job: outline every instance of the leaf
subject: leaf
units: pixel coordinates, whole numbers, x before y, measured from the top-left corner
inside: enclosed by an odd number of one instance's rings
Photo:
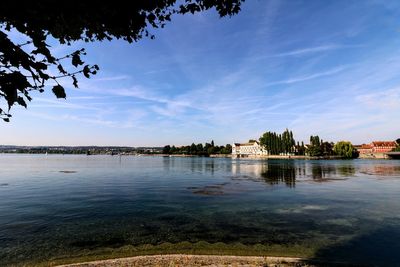
[[[31,101],[32,100],[32,96],[31,98],[28,94],[25,94],[25,97],[29,100],[27,101]]]
[[[47,80],[51,77],[49,75],[43,72],[40,71],[38,72],[40,77],[45,80]]]
[[[57,67],[60,73],[65,74],[67,74],[67,72],[66,72],[61,64],[60,63]]]
[[[66,94],[64,89],[61,85],[58,85],[54,86],[52,90],[54,94],[55,94],[57,98],[64,98],[64,99],[66,98]]]
[[[7,101],[8,107],[10,110],[11,106],[13,106],[17,99],[17,89],[10,86],[3,86],[2,90],[5,94],[4,97]]]
[[[80,55],[78,53],[74,53],[76,54],[73,54],[72,59],[72,64],[76,67],[78,67],[78,65],[82,65],[83,63],[81,59],[80,60]]]
[[[26,109],[27,107],[27,105],[25,101],[22,97],[18,96],[17,99],[17,103],[20,105],[25,107]]]
[[[78,82],[75,76],[75,75],[72,76],[73,82],[73,84],[75,88],[78,88]]]
[[[9,118],[3,118],[3,121],[8,122],[10,122]]]
[[[36,62],[35,64],[35,68],[41,70],[45,70],[47,69],[47,65],[44,63],[40,62]]]
[[[90,70],[89,65],[85,65],[83,69],[83,73],[86,78],[90,78],[90,74],[89,76]]]

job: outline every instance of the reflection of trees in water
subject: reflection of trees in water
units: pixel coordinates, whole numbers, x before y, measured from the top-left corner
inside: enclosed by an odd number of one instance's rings
[[[288,162],[283,162],[278,164],[274,163],[269,163],[263,166],[261,174],[267,184],[273,185],[281,183],[285,183],[288,187],[294,187],[296,182],[296,168],[292,161],[286,161]]]
[[[336,174],[336,167],[331,165],[312,164],[311,170],[311,174],[313,179],[316,180],[324,179],[332,177],[332,174]]]
[[[209,172],[213,175],[214,174],[215,166],[215,162],[212,158],[211,160],[206,160],[205,165],[205,170]]]
[[[338,173],[342,176],[354,176],[356,172],[356,170],[354,166],[352,165],[340,165],[342,166],[338,166]]]
[[[355,167],[351,164],[341,165],[316,164],[312,164],[311,167],[311,175],[314,180],[319,180],[330,179],[334,178],[338,176],[342,176],[346,177],[350,176],[354,176],[356,171]]]
[[[312,177],[313,181],[322,181],[333,180],[336,178],[354,176],[356,172],[356,169],[352,163],[341,164],[328,164],[321,162],[312,162],[311,164],[305,161],[304,162],[294,161],[285,161],[283,162],[269,162],[262,165],[261,175],[268,184],[273,185],[283,183],[290,187],[294,187],[297,179]]]
[[[167,171],[183,169],[190,169],[192,173],[196,172],[200,173],[209,172],[213,175],[216,168],[217,167],[215,162],[213,159],[198,157],[176,157],[174,156],[170,157],[166,156],[168,157],[163,157],[163,165],[164,171]]]
[[[164,171],[168,172],[169,171],[175,167],[175,159],[171,157],[163,157],[163,165]]]

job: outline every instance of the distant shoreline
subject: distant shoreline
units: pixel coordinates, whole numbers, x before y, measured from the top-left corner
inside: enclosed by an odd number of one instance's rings
[[[316,157],[311,156],[295,155],[288,156],[286,155],[270,155],[254,156],[252,155],[238,156],[230,154],[212,154],[208,156],[193,155],[185,154],[169,154],[151,153],[147,154],[135,153],[117,153],[113,154],[109,153],[98,153],[94,154],[78,153],[33,153],[27,152],[23,153],[19,152],[6,152],[0,151],[0,155],[38,155],[78,155],[85,156],[83,155],[92,156],[118,156],[155,157],[184,157],[182,158],[191,157],[196,157],[203,158],[201,157],[218,158],[229,158],[237,160],[257,160],[280,159],[284,159],[291,160],[295,159],[302,160],[350,160],[338,156]],[[396,159],[392,158],[385,157],[381,156],[361,156],[354,159],[359,159],[363,160],[365,159],[370,160],[377,159],[375,160],[386,159]]]

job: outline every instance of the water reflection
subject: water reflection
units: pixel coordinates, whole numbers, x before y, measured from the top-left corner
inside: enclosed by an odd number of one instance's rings
[[[215,163],[215,161],[213,160],[206,160],[205,163],[205,168],[206,172],[210,172],[213,176],[214,175]]]
[[[391,176],[400,177],[400,166],[385,164],[376,164],[374,165],[366,165],[361,167],[360,169],[360,173],[369,175],[382,176]]]
[[[231,171],[233,175],[244,177],[253,177],[253,178],[257,177],[263,172],[264,164],[263,162],[259,163],[260,162],[245,162],[238,160],[232,164],[232,168]]]
[[[169,156],[164,156],[162,160],[163,170],[167,172],[175,171],[179,169],[189,169],[193,173],[199,173],[197,174],[207,173],[213,175],[215,171],[224,166],[221,162],[217,162],[213,158],[197,157],[191,157]],[[230,163],[228,167],[227,171],[230,171]]]
[[[356,172],[356,168],[351,164],[347,164],[349,165],[340,165],[337,167],[338,173],[342,176],[355,176]]]
[[[346,165],[338,164],[320,164],[316,163],[311,165],[311,176],[313,180],[322,182],[325,181],[341,179],[348,177],[354,176],[356,171],[355,167],[350,163]]]
[[[357,170],[352,160],[343,165],[343,161],[338,162],[332,161],[327,161],[323,162],[319,161],[273,160],[269,160],[267,161],[259,161],[242,163],[236,162],[232,165],[232,172],[235,176],[235,180],[239,177],[241,178],[253,180],[257,177],[261,177],[263,181],[270,185],[286,184],[289,187],[295,187],[297,181],[303,181],[325,182],[329,181],[348,179],[348,178],[356,175]],[[393,172],[395,167],[393,165],[391,169],[380,170],[383,172]]]
[[[297,169],[293,163],[289,161],[288,161],[277,164],[268,164],[262,165],[262,170],[261,175],[264,179],[266,183],[272,185],[281,183],[285,183],[288,187],[294,187],[296,182],[296,173],[297,171],[301,171],[301,167]]]

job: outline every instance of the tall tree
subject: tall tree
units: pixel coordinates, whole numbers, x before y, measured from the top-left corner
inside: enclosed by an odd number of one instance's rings
[[[277,134],[276,132],[265,132],[259,139],[260,143],[264,148],[268,150],[269,154],[274,155],[278,155],[282,153],[292,153],[293,151],[293,147],[296,145],[295,141],[293,137],[293,133],[287,129],[281,134]]]
[[[198,150],[197,152],[197,147],[193,142],[190,147],[190,154],[194,155],[197,154]]]
[[[306,150],[306,151],[309,156],[322,156],[323,154],[321,148],[320,140],[319,136],[310,136],[310,144]]]
[[[231,16],[239,12],[241,4],[244,0],[186,0],[177,4],[175,0],[98,1],[94,3],[90,1],[76,1],[72,2],[43,0],[44,1],[0,1],[0,100],[4,101],[5,107],[0,108],[0,118],[8,122],[11,116],[10,111],[11,107],[15,105],[27,106],[28,102],[32,100],[31,92],[35,91],[42,92],[50,86],[57,98],[66,98],[64,78],[70,78],[73,86],[78,88],[78,75],[82,74],[87,78],[97,73],[99,66],[86,64],[81,57],[87,53],[81,48],[62,57],[55,57],[48,48],[48,41],[50,37],[58,40],[61,45],[70,45],[75,41],[81,40],[88,42],[117,39],[122,39],[130,43],[135,42],[144,37],[155,38],[148,28],[163,28],[174,14],[198,13],[215,7],[220,17]],[[17,43],[9,36],[13,32],[18,32],[26,37],[26,42]],[[73,70],[67,62],[73,66]]]

